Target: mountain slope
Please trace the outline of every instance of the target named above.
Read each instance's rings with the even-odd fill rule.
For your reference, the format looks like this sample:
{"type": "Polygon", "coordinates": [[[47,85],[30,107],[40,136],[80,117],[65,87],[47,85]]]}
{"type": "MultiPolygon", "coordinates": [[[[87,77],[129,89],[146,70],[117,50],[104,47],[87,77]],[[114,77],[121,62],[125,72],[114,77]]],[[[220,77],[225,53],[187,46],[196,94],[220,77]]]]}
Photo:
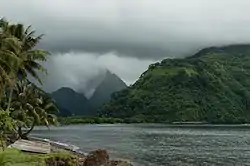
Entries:
{"type": "Polygon", "coordinates": [[[250,45],[234,45],[232,46],[207,48],[192,56],[184,59],[166,59],[159,63],[151,65],[147,71],[143,73],[137,82],[132,86],[113,95],[111,101],[100,109],[100,114],[104,116],[122,118],[126,118],[133,121],[150,122],[172,122],[179,121],[183,122],[190,121],[204,121],[212,123],[241,123],[250,122],[250,45]]]}
{"type": "Polygon", "coordinates": [[[125,83],[116,75],[111,73],[111,72],[107,70],[106,74],[103,80],[97,87],[93,95],[90,99],[90,102],[93,108],[97,108],[99,107],[106,102],[107,102],[110,100],[112,92],[113,93],[119,91],[126,88],[127,87],[125,83]]]}
{"type": "Polygon", "coordinates": [[[52,97],[56,102],[61,112],[61,115],[67,116],[71,114],[72,115],[87,115],[91,114],[92,109],[89,104],[88,101],[88,99],[82,94],[76,92],[72,89],[71,88],[63,87],[56,91],[51,94],[52,97]]]}

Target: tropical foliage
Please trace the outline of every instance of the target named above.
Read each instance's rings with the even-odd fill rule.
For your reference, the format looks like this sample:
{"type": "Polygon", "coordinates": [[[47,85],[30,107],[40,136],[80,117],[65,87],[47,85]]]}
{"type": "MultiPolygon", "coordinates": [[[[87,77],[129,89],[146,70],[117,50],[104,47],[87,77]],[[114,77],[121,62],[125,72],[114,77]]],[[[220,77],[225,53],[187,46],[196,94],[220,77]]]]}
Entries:
{"type": "Polygon", "coordinates": [[[65,125],[74,124],[109,124],[122,123],[126,123],[126,122],[122,120],[124,119],[112,118],[98,117],[82,116],[73,116],[69,117],[59,117],[58,120],[60,123],[61,124],[65,125]]]}
{"type": "Polygon", "coordinates": [[[21,138],[26,137],[34,127],[36,125],[44,125],[48,126],[51,124],[56,124],[56,119],[52,112],[57,111],[57,109],[53,101],[49,98],[47,94],[33,84],[27,79],[33,77],[40,83],[43,83],[39,77],[38,72],[46,72],[45,68],[41,65],[41,61],[46,61],[47,57],[49,54],[47,51],[36,49],[36,47],[43,35],[35,36],[35,31],[31,30],[31,26],[26,28],[21,24],[14,24],[10,23],[4,19],[0,19],[0,100],[1,104],[0,119],[1,137],[7,133],[16,132],[21,138]],[[23,132],[22,128],[26,128],[26,132],[23,132]]]}
{"type": "Polygon", "coordinates": [[[4,149],[5,149],[5,145],[4,140],[8,139],[6,137],[6,135],[7,133],[14,130],[14,121],[12,117],[11,119],[10,112],[7,110],[0,110],[0,140],[1,148],[4,149]]]}
{"type": "Polygon", "coordinates": [[[161,62],[149,66],[148,70],[142,74],[138,81],[130,87],[120,92],[113,94],[111,101],[101,108],[100,112],[101,116],[127,119],[127,121],[154,122],[164,122],[168,123],[175,122],[186,122],[195,121],[213,123],[243,123],[250,122],[250,45],[237,45],[233,46],[208,48],[203,50],[191,57],[180,59],[166,59],[161,62]]]}
{"type": "Polygon", "coordinates": [[[56,118],[53,113],[57,113],[57,109],[55,106],[54,102],[48,97],[46,93],[39,89],[33,84],[26,81],[19,81],[16,85],[13,95],[13,101],[11,104],[13,110],[11,113],[12,117],[17,121],[16,125],[18,129],[18,135],[23,138],[27,137],[27,136],[33,129],[35,125],[44,125],[48,126],[51,124],[56,124],[56,118]],[[22,128],[30,128],[24,133],[23,134],[22,128]]]}

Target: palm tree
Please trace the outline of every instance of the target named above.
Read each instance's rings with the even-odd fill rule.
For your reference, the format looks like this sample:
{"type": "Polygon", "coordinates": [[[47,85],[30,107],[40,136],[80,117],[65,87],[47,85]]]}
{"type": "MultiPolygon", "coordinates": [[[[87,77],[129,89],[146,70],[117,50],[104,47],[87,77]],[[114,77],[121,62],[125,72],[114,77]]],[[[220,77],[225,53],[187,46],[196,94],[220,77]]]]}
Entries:
{"type": "Polygon", "coordinates": [[[12,113],[12,117],[17,120],[18,131],[18,135],[22,138],[27,138],[27,136],[33,129],[35,125],[47,125],[45,126],[53,125],[57,124],[56,116],[52,113],[54,113],[58,111],[53,101],[43,91],[39,89],[33,84],[25,80],[21,80],[23,81],[18,81],[18,82],[14,91],[13,95],[14,99],[12,103],[12,108],[13,106],[14,110],[12,113]],[[22,128],[23,128],[29,129],[24,133],[23,133],[22,128]]]}
{"type": "Polygon", "coordinates": [[[10,28],[10,33],[21,41],[21,49],[17,55],[21,60],[21,64],[19,67],[18,71],[18,75],[22,77],[23,78],[27,78],[27,74],[29,74],[39,81],[41,83],[42,83],[37,73],[37,70],[45,72],[47,72],[39,62],[44,61],[46,61],[47,55],[50,55],[47,51],[35,49],[35,48],[39,42],[42,38],[43,34],[36,37],[34,36],[35,32],[36,31],[31,31],[31,26],[25,29],[23,25],[21,24],[17,24],[15,25],[11,25],[10,28]]]}
{"type": "Polygon", "coordinates": [[[59,112],[58,108],[57,107],[54,100],[47,94],[42,91],[41,90],[40,94],[42,97],[42,104],[41,104],[39,109],[40,123],[42,125],[47,125],[45,126],[49,127],[49,125],[56,125],[58,124],[57,119],[58,118],[54,115],[59,112]]]}
{"type": "Polygon", "coordinates": [[[42,83],[37,73],[37,71],[47,72],[39,62],[44,61],[46,61],[47,55],[50,55],[47,51],[35,49],[36,45],[38,44],[41,39],[43,35],[35,36],[34,37],[35,31],[31,31],[31,26],[25,29],[23,25],[21,24],[10,24],[2,18],[0,21],[1,34],[2,34],[0,38],[7,40],[9,41],[5,43],[10,43],[3,50],[5,52],[9,53],[8,58],[11,55],[17,59],[17,63],[12,62],[10,66],[13,72],[11,72],[10,83],[10,91],[9,95],[8,110],[10,107],[12,96],[14,85],[17,79],[27,79],[28,74],[29,74],[33,77],[39,81],[39,83],[42,83]]]}
{"type": "Polygon", "coordinates": [[[20,62],[18,57],[16,56],[12,50],[17,50],[21,48],[21,47],[20,43],[18,39],[14,37],[12,37],[6,33],[5,32],[6,27],[8,27],[8,22],[7,22],[2,19],[0,21],[0,90],[1,88],[0,94],[1,96],[0,97],[2,97],[5,87],[8,83],[9,86],[11,83],[11,77],[15,72],[13,66],[18,66],[19,62],[20,62]]]}

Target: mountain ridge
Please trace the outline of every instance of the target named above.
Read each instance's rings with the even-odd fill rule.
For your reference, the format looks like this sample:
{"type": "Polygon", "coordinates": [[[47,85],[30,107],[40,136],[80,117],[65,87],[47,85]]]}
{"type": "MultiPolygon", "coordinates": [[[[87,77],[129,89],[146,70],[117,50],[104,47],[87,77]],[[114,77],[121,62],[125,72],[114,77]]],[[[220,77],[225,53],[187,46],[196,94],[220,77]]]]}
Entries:
{"type": "Polygon", "coordinates": [[[58,90],[51,93],[52,98],[56,101],[56,103],[60,109],[61,110],[65,109],[69,111],[71,114],[72,115],[80,115],[84,114],[89,115],[92,109],[88,102],[88,100],[83,94],[75,92],[72,88],[66,87],[61,87],[63,88],[59,88],[58,90]],[[80,103],[82,104],[79,104],[80,103]]]}
{"type": "Polygon", "coordinates": [[[250,45],[231,45],[222,47],[211,47],[202,50],[190,57],[179,59],[165,59],[160,62],[150,65],[147,71],[144,72],[136,83],[125,89],[112,95],[112,99],[100,109],[101,116],[129,119],[133,121],[146,122],[173,122],[178,121],[182,122],[195,121],[205,121],[211,123],[241,123],[250,122],[250,89],[250,45]]]}

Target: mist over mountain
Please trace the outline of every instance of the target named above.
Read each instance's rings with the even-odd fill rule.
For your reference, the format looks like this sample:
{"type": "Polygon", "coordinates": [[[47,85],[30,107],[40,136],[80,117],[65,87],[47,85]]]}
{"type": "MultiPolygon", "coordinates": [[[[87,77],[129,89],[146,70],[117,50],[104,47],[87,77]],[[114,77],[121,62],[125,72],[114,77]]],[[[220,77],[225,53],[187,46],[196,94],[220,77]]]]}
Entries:
{"type": "Polygon", "coordinates": [[[127,87],[125,83],[116,75],[111,73],[110,71],[106,70],[106,72],[103,76],[92,79],[89,84],[97,85],[96,86],[93,93],[90,97],[92,98],[88,99],[86,96],[91,94],[86,94],[85,95],[83,91],[76,91],[71,88],[67,87],[63,87],[59,89],[56,91],[52,92],[51,96],[56,102],[58,106],[60,111],[60,115],[64,116],[81,115],[95,115],[98,108],[103,104],[109,101],[111,97],[112,93],[119,91],[127,87]]]}

